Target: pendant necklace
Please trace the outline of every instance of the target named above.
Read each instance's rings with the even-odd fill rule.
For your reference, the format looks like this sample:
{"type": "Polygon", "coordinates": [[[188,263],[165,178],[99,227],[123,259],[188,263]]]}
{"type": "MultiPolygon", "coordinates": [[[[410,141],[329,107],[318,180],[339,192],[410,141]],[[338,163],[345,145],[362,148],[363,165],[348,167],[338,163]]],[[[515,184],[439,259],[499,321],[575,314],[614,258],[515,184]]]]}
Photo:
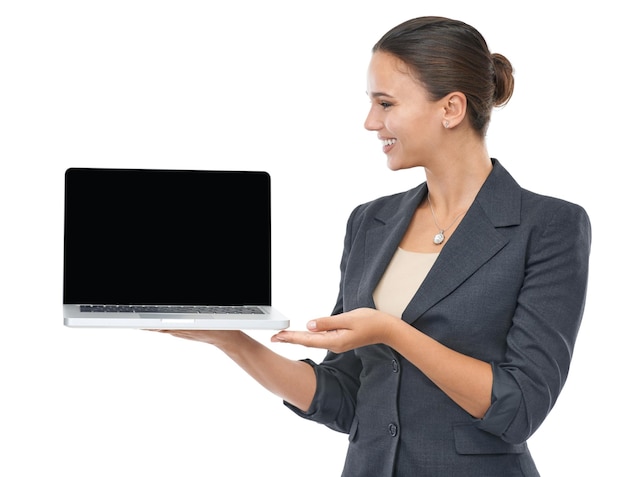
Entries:
{"type": "Polygon", "coordinates": [[[433,219],[436,226],[439,231],[433,238],[433,242],[435,245],[439,245],[443,243],[446,237],[444,233],[462,216],[464,212],[462,212],[458,215],[457,215],[449,226],[445,228],[441,228],[438,223],[431,203],[429,194],[428,193],[427,198],[433,219]]]}

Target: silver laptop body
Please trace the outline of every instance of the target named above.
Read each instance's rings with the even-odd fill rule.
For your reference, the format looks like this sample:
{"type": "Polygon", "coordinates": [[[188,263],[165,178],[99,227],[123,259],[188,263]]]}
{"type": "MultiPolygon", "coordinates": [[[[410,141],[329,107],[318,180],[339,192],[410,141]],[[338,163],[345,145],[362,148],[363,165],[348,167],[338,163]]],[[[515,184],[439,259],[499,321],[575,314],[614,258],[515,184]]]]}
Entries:
{"type": "Polygon", "coordinates": [[[64,262],[63,303],[64,325],[71,327],[102,327],[156,329],[284,329],[290,322],[271,305],[271,231],[270,176],[267,172],[245,171],[218,171],[70,168],[65,175],[64,262]]]}

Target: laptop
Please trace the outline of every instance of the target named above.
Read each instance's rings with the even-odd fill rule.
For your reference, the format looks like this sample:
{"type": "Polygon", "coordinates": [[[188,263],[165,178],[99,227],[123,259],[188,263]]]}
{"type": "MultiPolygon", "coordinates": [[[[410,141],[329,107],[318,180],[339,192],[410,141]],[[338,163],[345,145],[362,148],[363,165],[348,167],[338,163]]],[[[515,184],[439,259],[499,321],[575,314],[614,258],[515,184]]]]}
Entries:
{"type": "Polygon", "coordinates": [[[69,327],[100,327],[154,329],[285,329],[290,321],[271,305],[271,236],[270,175],[262,171],[220,171],[86,168],[69,168],[65,174],[64,256],[63,306],[64,324],[69,327]]]}

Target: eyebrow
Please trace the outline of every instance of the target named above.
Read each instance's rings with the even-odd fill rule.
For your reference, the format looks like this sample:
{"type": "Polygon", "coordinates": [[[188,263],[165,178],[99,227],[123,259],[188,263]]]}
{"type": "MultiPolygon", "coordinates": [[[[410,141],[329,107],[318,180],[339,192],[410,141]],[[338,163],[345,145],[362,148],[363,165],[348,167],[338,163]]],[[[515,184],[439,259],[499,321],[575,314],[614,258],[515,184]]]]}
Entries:
{"type": "Polygon", "coordinates": [[[366,91],[366,95],[369,97],[375,98],[382,97],[395,98],[391,95],[383,92],[374,92],[370,93],[366,91]]]}

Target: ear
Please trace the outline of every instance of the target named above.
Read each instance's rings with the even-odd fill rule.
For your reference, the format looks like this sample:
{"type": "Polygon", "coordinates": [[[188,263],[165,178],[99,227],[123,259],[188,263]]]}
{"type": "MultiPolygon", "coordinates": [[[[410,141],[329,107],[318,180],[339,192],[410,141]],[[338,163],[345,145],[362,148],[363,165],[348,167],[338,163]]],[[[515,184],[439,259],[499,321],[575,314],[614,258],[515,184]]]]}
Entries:
{"type": "Polygon", "coordinates": [[[457,126],[462,122],[465,117],[467,110],[467,99],[464,93],[458,92],[452,92],[447,95],[441,100],[443,109],[442,124],[447,129],[457,126]]]}

